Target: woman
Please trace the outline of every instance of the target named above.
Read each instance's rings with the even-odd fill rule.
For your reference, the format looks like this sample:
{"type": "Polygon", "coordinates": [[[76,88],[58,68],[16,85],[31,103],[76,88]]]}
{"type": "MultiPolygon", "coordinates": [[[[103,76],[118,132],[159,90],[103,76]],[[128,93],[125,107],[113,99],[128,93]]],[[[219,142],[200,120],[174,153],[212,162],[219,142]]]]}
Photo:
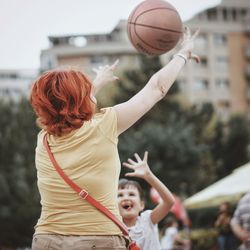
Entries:
{"type": "Polygon", "coordinates": [[[117,148],[118,136],[130,127],[166,95],[181,69],[188,59],[194,59],[198,61],[199,57],[192,53],[194,40],[198,32],[191,36],[189,29],[185,29],[184,39],[180,50],[167,65],[151,77],[145,87],[128,101],[110,108],[103,109],[95,114],[96,103],[94,94],[111,80],[117,79],[113,74],[116,64],[102,68],[97,73],[97,77],[93,85],[83,73],[73,70],[55,70],[43,73],[34,83],[31,93],[31,103],[38,117],[37,122],[42,129],[38,136],[36,152],[36,163],[38,183],[38,187],[41,197],[41,215],[36,226],[32,244],[32,250],[49,249],[126,249],[126,242],[119,228],[108,218],[78,196],[62,179],[53,166],[43,145],[44,134],[48,133],[48,143],[55,158],[59,165],[69,177],[81,187],[87,190],[91,195],[120,219],[117,201],[118,182],[120,171],[120,163],[117,148]]]}
{"type": "Polygon", "coordinates": [[[222,202],[224,203],[220,204],[217,218],[215,222],[215,227],[218,231],[218,242],[219,250],[233,250],[237,248],[236,245],[236,239],[231,228],[230,222],[232,217],[231,214],[230,203],[228,202],[222,202]]]}

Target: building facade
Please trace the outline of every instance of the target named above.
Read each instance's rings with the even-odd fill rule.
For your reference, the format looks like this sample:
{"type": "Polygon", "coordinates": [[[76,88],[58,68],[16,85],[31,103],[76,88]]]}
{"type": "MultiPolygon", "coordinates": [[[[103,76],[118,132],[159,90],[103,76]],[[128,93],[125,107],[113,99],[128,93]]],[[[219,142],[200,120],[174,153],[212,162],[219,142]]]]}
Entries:
{"type": "Polygon", "coordinates": [[[186,23],[190,28],[194,30],[199,27],[201,31],[196,43],[196,50],[201,58],[201,62],[198,66],[193,63],[189,64],[182,72],[180,79],[183,92],[187,93],[192,103],[197,103],[207,101],[211,101],[221,117],[226,116],[230,113],[244,113],[250,117],[250,85],[249,78],[250,56],[250,1],[246,0],[241,0],[237,1],[231,0],[224,0],[221,4],[213,8],[204,11],[198,14],[186,23]]]}
{"type": "MultiPolygon", "coordinates": [[[[201,58],[201,62],[198,66],[195,62],[188,63],[179,76],[178,81],[181,90],[184,96],[193,104],[198,104],[206,102],[211,102],[220,116],[226,119],[230,114],[237,113],[242,113],[250,117],[250,0],[223,0],[218,6],[202,11],[183,24],[195,31],[199,27],[201,31],[196,41],[196,52],[201,58]]],[[[137,51],[133,48],[128,39],[126,31],[126,21],[122,19],[110,33],[106,34],[78,35],[73,36],[49,37],[51,47],[41,52],[41,71],[56,67],[68,66],[80,68],[86,72],[91,76],[91,68],[106,64],[110,64],[118,58],[120,59],[119,70],[123,70],[127,68],[137,68],[139,64],[137,51]]],[[[168,62],[175,51],[174,50],[160,57],[164,64],[168,62]]]]}
{"type": "Polygon", "coordinates": [[[16,100],[20,99],[22,97],[27,97],[30,88],[33,81],[37,76],[38,74],[37,70],[16,70],[12,69],[14,70],[0,70],[0,99],[2,100],[8,98],[6,99],[12,98],[10,99],[16,100]]]}

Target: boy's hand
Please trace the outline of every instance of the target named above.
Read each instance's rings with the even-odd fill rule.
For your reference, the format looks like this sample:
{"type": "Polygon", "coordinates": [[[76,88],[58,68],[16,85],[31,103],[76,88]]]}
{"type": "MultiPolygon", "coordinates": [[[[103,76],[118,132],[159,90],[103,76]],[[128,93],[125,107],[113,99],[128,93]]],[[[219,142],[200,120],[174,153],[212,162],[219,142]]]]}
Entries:
{"type": "Polygon", "coordinates": [[[147,162],[148,158],[148,153],[146,150],[144,154],[143,161],[137,153],[134,154],[136,161],[133,160],[129,158],[128,160],[128,164],[127,162],[123,163],[123,167],[124,166],[135,171],[128,173],[125,174],[125,177],[126,176],[142,178],[146,180],[148,176],[150,176],[152,173],[149,167],[147,162]]]}
{"type": "Polygon", "coordinates": [[[134,154],[136,161],[132,160],[133,159],[128,159],[128,162],[122,164],[126,167],[133,170],[133,172],[127,173],[126,176],[137,177],[142,178],[151,186],[158,192],[162,200],[152,211],[150,217],[153,224],[156,224],[163,219],[170,210],[173,205],[175,200],[173,196],[169,190],[167,188],[151,171],[149,167],[147,162],[148,160],[148,154],[147,150],[144,154],[143,161],[137,153],[134,154]]]}

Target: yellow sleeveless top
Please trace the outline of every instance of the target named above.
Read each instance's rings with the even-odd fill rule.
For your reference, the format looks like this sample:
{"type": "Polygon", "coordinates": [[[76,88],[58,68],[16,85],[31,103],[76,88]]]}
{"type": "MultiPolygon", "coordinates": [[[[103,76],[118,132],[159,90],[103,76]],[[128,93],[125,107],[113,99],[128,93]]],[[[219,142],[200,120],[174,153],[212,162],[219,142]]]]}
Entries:
{"type": "MultiPolygon", "coordinates": [[[[48,141],[52,152],[59,165],[68,177],[69,177],[81,187],[87,190],[91,196],[100,202],[121,220],[119,213],[117,201],[118,180],[120,173],[120,162],[117,147],[118,140],[117,133],[117,121],[116,114],[113,108],[101,109],[101,112],[96,114],[91,121],[85,122],[82,127],[62,137],[48,136],[48,141]]],[[[41,197],[41,215],[35,228],[35,234],[87,235],[122,235],[121,231],[112,221],[82,198],[70,187],[64,181],[53,166],[43,145],[44,129],[38,135],[38,140],[36,150],[36,165],[37,171],[38,187],[41,197]]]]}

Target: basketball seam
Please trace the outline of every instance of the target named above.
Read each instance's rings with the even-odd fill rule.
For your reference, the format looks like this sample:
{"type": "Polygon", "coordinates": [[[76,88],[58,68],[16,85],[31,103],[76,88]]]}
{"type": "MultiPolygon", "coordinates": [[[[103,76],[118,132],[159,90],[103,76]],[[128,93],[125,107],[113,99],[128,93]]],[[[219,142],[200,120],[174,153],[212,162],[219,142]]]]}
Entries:
{"type": "MultiPolygon", "coordinates": [[[[144,2],[141,3],[133,10],[128,19],[128,20],[131,19],[132,20],[136,11],[144,2]]],[[[129,38],[132,43],[132,39],[131,30],[127,25],[127,29],[129,32],[129,38]]]]}
{"type": "Polygon", "coordinates": [[[150,12],[155,10],[164,9],[174,11],[179,17],[179,14],[175,9],[163,7],[157,7],[159,8],[155,8],[144,11],[137,16],[135,20],[135,23],[137,19],[142,15],[148,12],[150,12]]]}
{"type": "MultiPolygon", "coordinates": [[[[169,29],[166,29],[158,27],[152,26],[141,24],[136,23],[137,19],[142,15],[153,10],[165,9],[173,11],[179,16],[179,14],[175,9],[163,7],[157,7],[159,8],[155,8],[147,10],[141,13],[136,17],[134,22],[129,21],[128,23],[130,24],[137,25],[141,26],[148,27],[160,30],[166,31],[170,31],[178,33],[182,33],[182,31],[178,31],[169,29]]],[[[132,20],[135,13],[136,12],[134,12],[131,19],[132,20]]]]}
{"type": "Polygon", "coordinates": [[[136,35],[139,39],[140,40],[149,47],[159,51],[163,51],[164,53],[165,50],[155,47],[154,47],[143,40],[137,33],[136,29],[134,29],[134,31],[136,35]]]}
{"type": "Polygon", "coordinates": [[[141,3],[133,10],[128,19],[129,21],[129,19],[133,19],[135,13],[140,6],[144,4],[144,2],[141,3]]]}
{"type": "Polygon", "coordinates": [[[130,41],[132,42],[131,28],[127,25],[127,29],[129,36],[130,41]]]}
{"type": "Polygon", "coordinates": [[[150,28],[166,31],[169,31],[177,33],[180,33],[181,35],[182,31],[180,31],[169,29],[162,28],[148,25],[137,23],[129,22],[129,24],[133,24],[135,27],[136,25],[150,28]]]}

